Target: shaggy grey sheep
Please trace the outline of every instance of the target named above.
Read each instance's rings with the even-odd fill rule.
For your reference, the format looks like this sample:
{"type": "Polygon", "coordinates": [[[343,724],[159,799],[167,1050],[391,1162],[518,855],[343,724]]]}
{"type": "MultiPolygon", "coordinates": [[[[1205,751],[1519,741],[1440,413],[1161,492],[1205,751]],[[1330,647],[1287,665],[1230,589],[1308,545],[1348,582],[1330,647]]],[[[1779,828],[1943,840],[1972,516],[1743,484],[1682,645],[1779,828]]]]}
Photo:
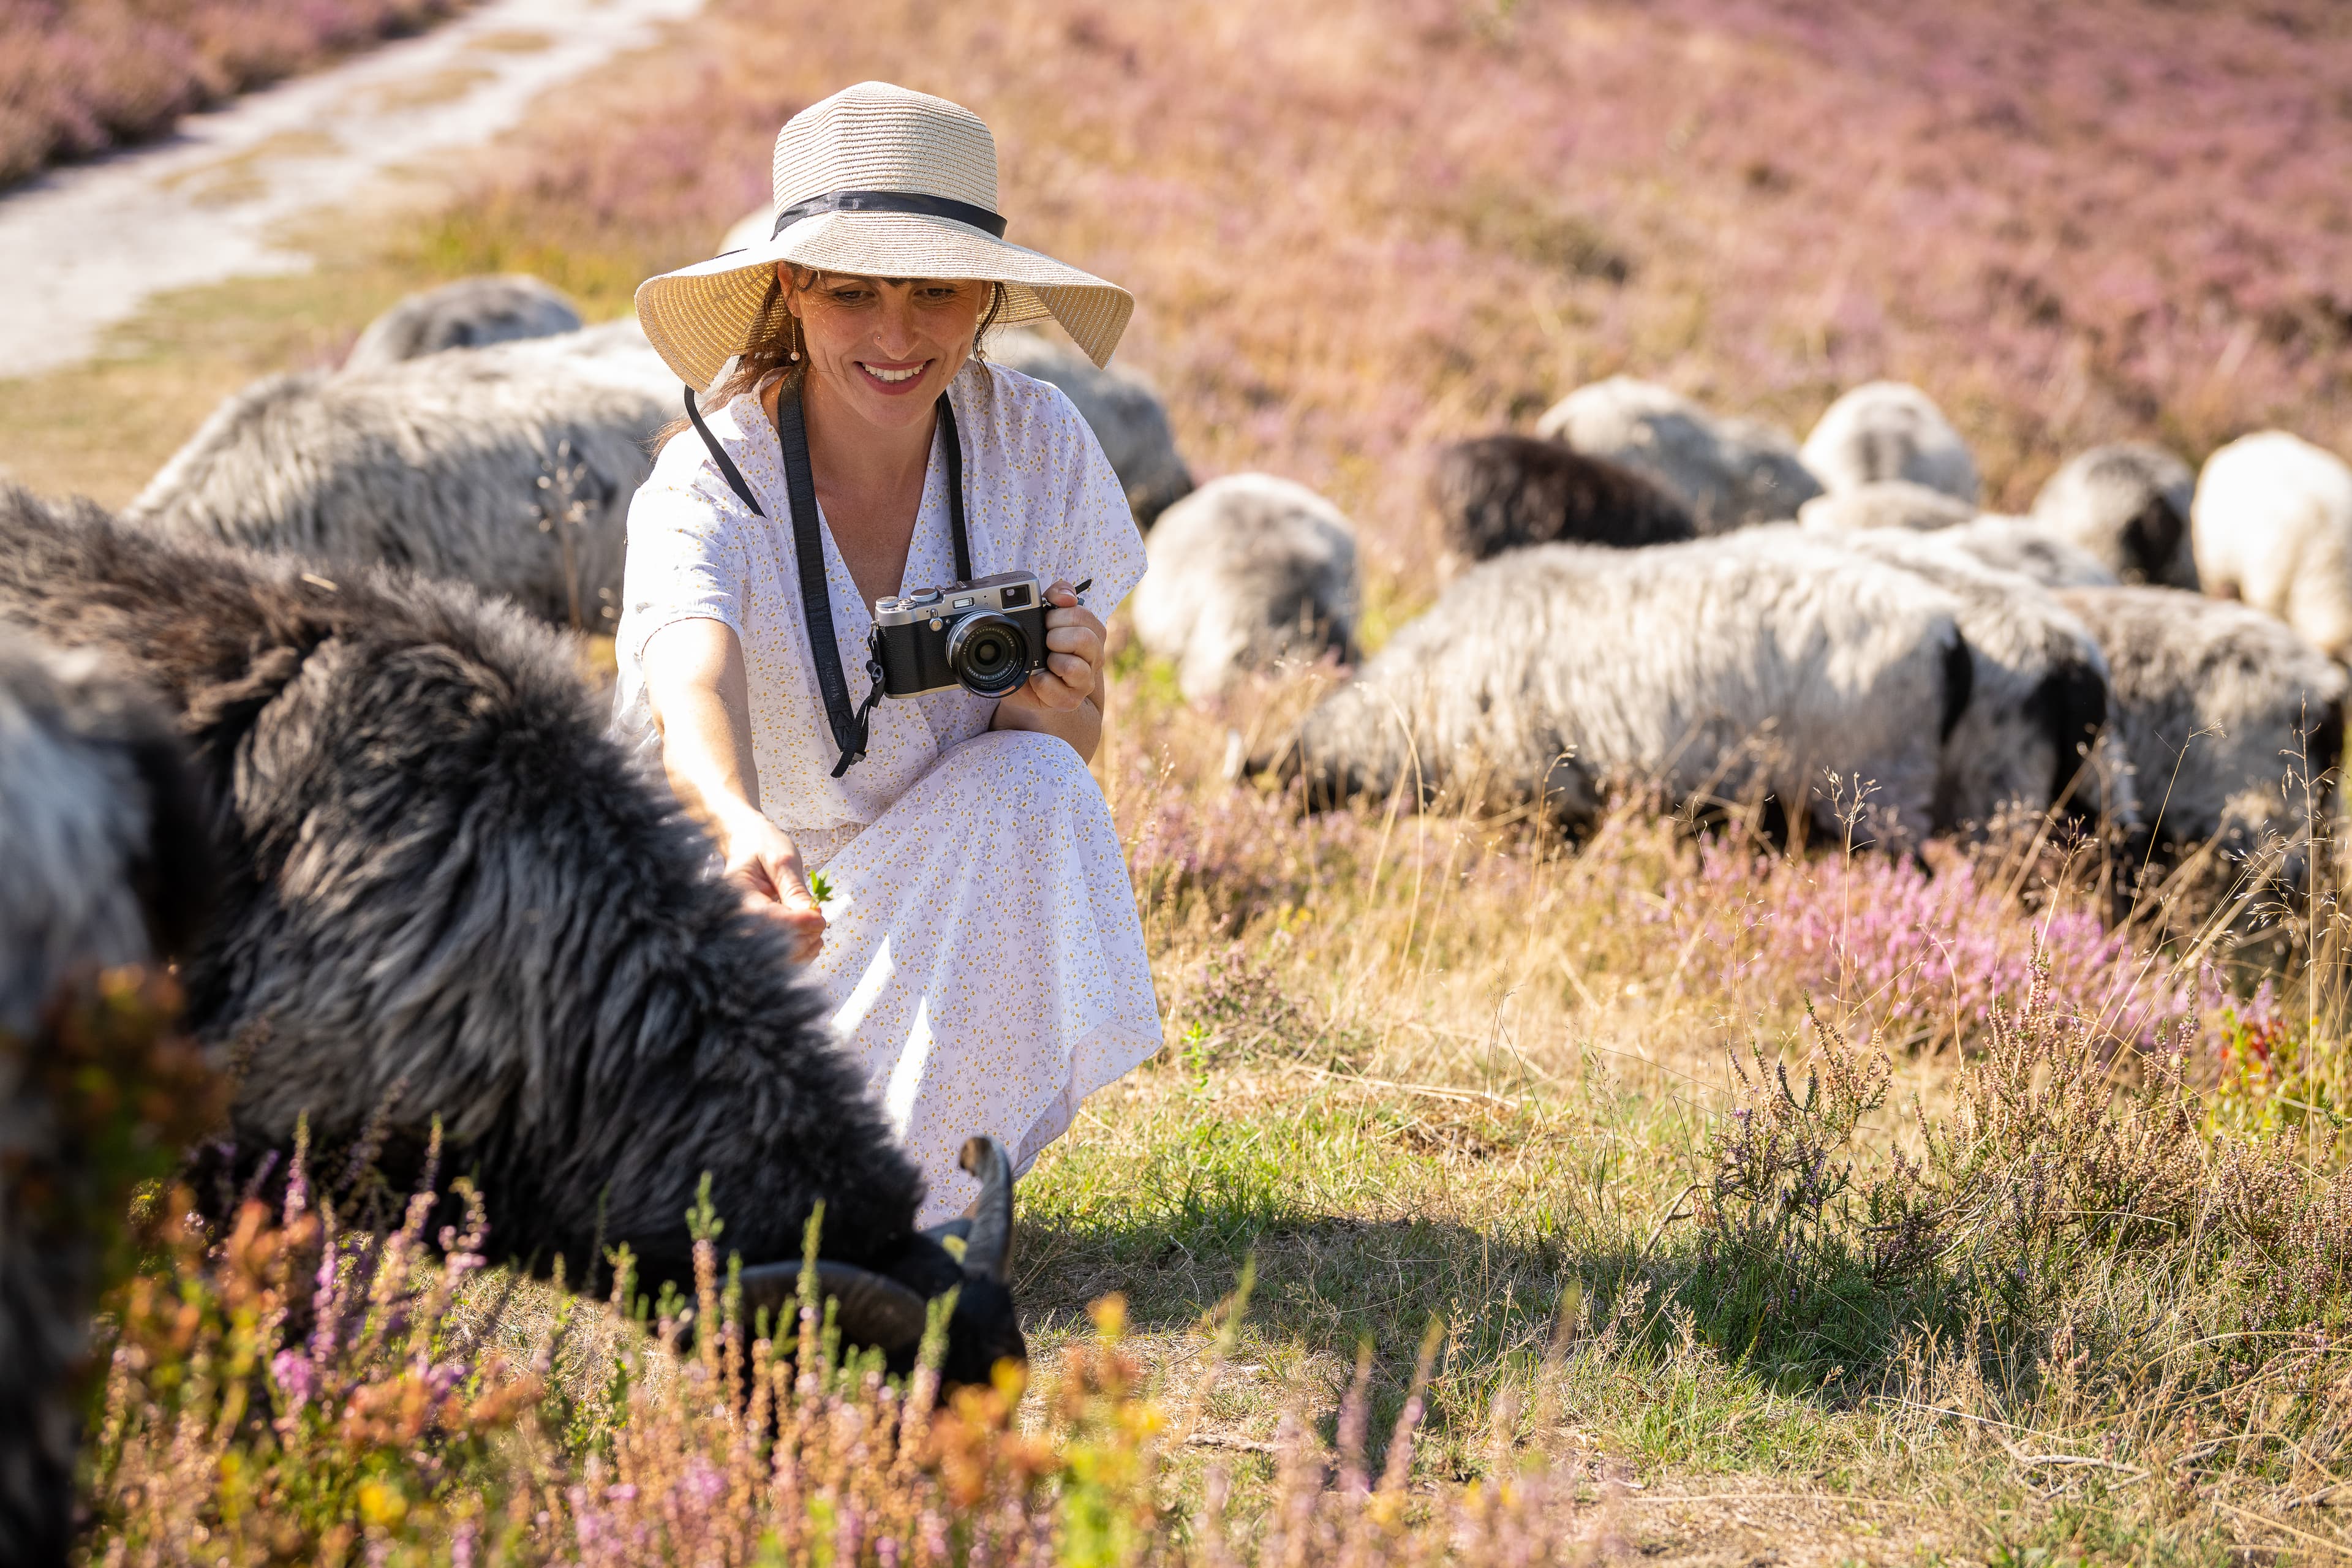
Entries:
{"type": "Polygon", "coordinates": [[[537,278],[522,274],[474,276],[406,297],[364,329],[345,362],[346,371],[372,370],[449,349],[474,349],[506,342],[560,334],[578,330],[583,323],[571,300],[537,278]]]}
{"type": "Polygon", "coordinates": [[[79,1408],[72,1384],[85,1353],[99,1272],[99,1243],[85,1224],[89,1214],[118,1212],[130,1195],[88,1147],[87,1111],[54,1100],[43,1015],[104,966],[150,963],[182,950],[194,935],[212,889],[205,803],[184,764],[178,738],[153,702],[89,654],[58,654],[0,629],[0,1563],[63,1565],[70,1542],[73,1459],[79,1408]]]}
{"type": "MultiPolygon", "coordinates": [[[[230,1112],[231,1182],[289,1142],[302,1115],[322,1145],[348,1142],[379,1115],[386,1135],[381,1167],[396,1185],[413,1179],[436,1117],[449,1140],[448,1169],[478,1175],[501,1248],[544,1269],[561,1256],[572,1280],[587,1279],[598,1241],[629,1244],[651,1281],[691,1278],[686,1213],[706,1172],[728,1237],[767,1289],[790,1269],[814,1205],[826,1204],[824,1247],[855,1337],[911,1357],[924,1299],[960,1282],[950,1373],[975,1379],[1022,1345],[999,1257],[975,1247],[965,1270],[914,1227],[923,1182],[827,1025],[825,1004],[793,970],[785,934],[708,873],[709,842],[615,744],[562,637],[462,586],[384,570],[351,571],[331,584],[295,561],[187,544],[0,490],[0,618],[130,661],[165,699],[219,805],[215,835],[226,863],[220,921],[185,967],[189,1026],[204,1041],[253,1043],[230,1112]]],[[[1001,1198],[1009,1223],[1009,1176],[998,1150],[984,1164],[983,1208],[1001,1198]]]]}
{"type": "Polygon", "coordinates": [[[2046,588],[2113,585],[2116,576],[2097,560],[2033,521],[2000,514],[1982,514],[1967,522],[1936,531],[1934,539],[1967,552],[1990,567],[2027,576],[2046,588]]]}
{"type": "Polygon", "coordinates": [[[2093,447],[2072,458],[2042,486],[2032,504],[2031,519],[2098,560],[2123,583],[2147,583],[2196,590],[2199,584],[2189,527],[2196,478],[2186,463],[2164,448],[2143,443],[2119,443],[2093,447]]]}
{"type": "Polygon", "coordinates": [[[1977,506],[1939,490],[1900,479],[1871,482],[1810,500],[1798,511],[1799,521],[1808,529],[1864,530],[1895,528],[1921,531],[1946,529],[1967,522],[1979,515],[1977,506]]]}
{"type": "Polygon", "coordinates": [[[1941,491],[1972,505],[1979,500],[1979,479],[1974,459],[1955,428],[1924,391],[1906,384],[1881,380],[1854,388],[1835,400],[1807,437],[1799,456],[1832,494],[1874,482],[1900,479],[1941,491]]]}
{"type": "Polygon", "coordinates": [[[1180,689],[1189,700],[1206,700],[1222,691],[1241,669],[1267,668],[1283,659],[1312,660],[1328,650],[1351,659],[1359,596],[1354,527],[1330,502],[1300,484],[1261,473],[1223,477],[1193,492],[1164,513],[1148,540],[1149,568],[1131,598],[1136,633],[1147,651],[1177,663],[1180,689]]]}
{"type": "Polygon", "coordinates": [[[1944,742],[1967,710],[1972,672],[1954,600],[1910,574],[1794,534],[1752,542],[1741,534],[1630,552],[1572,544],[1534,547],[1483,564],[1454,582],[1429,613],[1402,629],[1355,679],[1310,711],[1281,768],[1305,772],[1312,805],[1420,782],[1423,794],[1456,782],[1503,798],[1536,798],[1570,826],[1591,820],[1615,778],[1654,784],[1673,803],[1733,802],[1752,792],[1769,794],[1787,816],[1833,832],[1837,792],[1870,785],[1864,837],[1894,844],[1928,826],[1944,742]]]}
{"type": "Polygon", "coordinates": [[[1681,542],[1697,535],[1685,506],[1644,475],[1582,453],[1559,441],[1505,434],[1454,443],[1439,450],[1431,476],[1430,493],[1449,546],[1472,563],[1533,543],[1578,542],[1625,548],[1681,542]]]}
{"type": "Polygon", "coordinates": [[[2242,853],[2274,837],[2293,844],[2304,837],[2317,807],[2308,786],[2339,763],[2343,744],[2347,673],[2288,626],[2247,606],[2162,587],[2123,586],[2069,590],[2057,596],[2099,639],[2108,662],[2110,731],[2127,754],[2137,779],[2142,817],[2158,840],[2177,846],[2218,837],[2242,853]]]}
{"type": "Polygon", "coordinates": [[[1989,825],[2004,808],[2046,809],[2059,804],[2085,818],[2106,807],[2126,826],[2132,818],[2130,799],[2105,800],[2101,768],[2087,768],[2107,714],[2105,660],[2091,632],[2030,578],[1991,567],[1943,534],[1887,528],[1837,535],[1845,549],[1915,574],[1951,596],[1958,604],[1958,625],[1973,658],[1972,695],[1967,710],[1946,739],[1933,819],[1937,829],[1989,825]]]}
{"type": "Polygon", "coordinates": [[[1156,392],[1138,375],[1122,369],[1098,369],[1080,353],[1031,331],[1011,331],[992,334],[983,346],[989,362],[1056,385],[1068,396],[1095,434],[1122,485],[1139,527],[1149,531],[1165,510],[1192,491],[1195,482],[1176,445],[1165,409],[1156,392]]]}
{"type": "Polygon", "coordinates": [[[306,556],[329,572],[374,562],[406,566],[511,598],[542,619],[593,629],[608,629],[618,599],[629,501],[651,468],[646,445],[677,410],[677,384],[631,322],[558,337],[423,358],[371,371],[281,375],[260,380],[221,405],[125,512],[126,521],[173,540],[218,542],[306,556]]]}
{"type": "Polygon", "coordinates": [[[2245,437],[2221,448],[2208,459],[2199,479],[2190,516],[2196,572],[2206,594],[2240,599],[2281,619],[2334,659],[2352,659],[2352,468],[2336,456],[2287,433],[2273,431],[2245,437]]]}
{"type": "Polygon", "coordinates": [[[1698,533],[1709,534],[1794,517],[1802,503],[1822,492],[1822,485],[1799,459],[1793,443],[1783,432],[1758,421],[1717,418],[1667,387],[1620,375],[1580,388],[1548,411],[1538,422],[1536,434],[1646,475],[1688,507],[1698,533]]]}

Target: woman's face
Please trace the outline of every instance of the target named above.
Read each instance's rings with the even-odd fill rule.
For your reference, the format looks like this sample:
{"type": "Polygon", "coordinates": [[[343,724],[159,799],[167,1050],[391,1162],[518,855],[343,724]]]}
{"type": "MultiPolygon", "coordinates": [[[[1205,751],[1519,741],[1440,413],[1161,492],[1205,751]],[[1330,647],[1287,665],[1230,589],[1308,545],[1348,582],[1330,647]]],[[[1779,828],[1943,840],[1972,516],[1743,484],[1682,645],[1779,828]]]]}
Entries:
{"type": "Polygon", "coordinates": [[[811,372],[850,409],[879,427],[899,427],[928,418],[936,399],[969,358],[992,286],[982,281],[947,279],[883,279],[824,273],[803,277],[798,287],[789,268],[780,269],[792,308],[801,320],[811,372]]]}

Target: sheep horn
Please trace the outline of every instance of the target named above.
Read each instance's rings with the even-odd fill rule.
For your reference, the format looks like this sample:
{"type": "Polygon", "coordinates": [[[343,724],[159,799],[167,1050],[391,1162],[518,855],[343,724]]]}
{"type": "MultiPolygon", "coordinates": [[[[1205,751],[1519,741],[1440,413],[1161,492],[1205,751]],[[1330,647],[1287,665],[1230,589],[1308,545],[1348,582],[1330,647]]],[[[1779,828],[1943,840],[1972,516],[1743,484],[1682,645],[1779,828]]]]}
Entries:
{"type": "Polygon", "coordinates": [[[983,1134],[966,1140],[960,1155],[961,1168],[980,1179],[982,1189],[973,1209],[971,1227],[967,1238],[963,1262],[967,1274],[1003,1283],[1010,1263],[1013,1225],[1013,1174],[1010,1161],[999,1142],[983,1134]]]}
{"type": "MultiPolygon", "coordinates": [[[[897,1352],[919,1342],[927,1324],[927,1307],[921,1297],[903,1284],[851,1264],[822,1259],[817,1264],[818,1294],[837,1301],[835,1321],[845,1342],[897,1352]]],[[[748,1321],[763,1306],[780,1316],[773,1331],[782,1334],[785,1314],[797,1296],[803,1263],[790,1260],[748,1268],[740,1272],[743,1310],[748,1321]]]]}

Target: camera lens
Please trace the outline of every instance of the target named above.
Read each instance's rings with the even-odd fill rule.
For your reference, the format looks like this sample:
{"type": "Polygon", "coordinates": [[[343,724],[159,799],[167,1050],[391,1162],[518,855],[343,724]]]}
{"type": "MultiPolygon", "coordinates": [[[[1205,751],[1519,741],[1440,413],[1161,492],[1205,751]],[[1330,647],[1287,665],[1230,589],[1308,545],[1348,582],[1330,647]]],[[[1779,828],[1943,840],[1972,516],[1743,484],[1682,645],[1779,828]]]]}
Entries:
{"type": "Polygon", "coordinates": [[[996,612],[980,612],[961,618],[948,635],[945,653],[950,668],[967,689],[984,697],[1003,697],[1017,688],[1027,676],[1029,652],[1025,634],[1016,623],[996,612]]]}

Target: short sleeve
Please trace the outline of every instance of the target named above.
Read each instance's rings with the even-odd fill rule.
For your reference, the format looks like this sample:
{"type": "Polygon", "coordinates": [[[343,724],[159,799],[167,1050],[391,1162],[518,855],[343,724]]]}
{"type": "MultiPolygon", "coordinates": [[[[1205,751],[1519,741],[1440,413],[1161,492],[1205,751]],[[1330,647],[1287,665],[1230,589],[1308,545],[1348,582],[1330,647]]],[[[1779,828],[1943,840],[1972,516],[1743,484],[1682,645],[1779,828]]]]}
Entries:
{"type": "Polygon", "coordinates": [[[683,620],[706,619],[722,622],[743,638],[745,594],[751,570],[745,535],[756,522],[739,499],[719,482],[706,461],[665,476],[661,464],[633,499],[628,516],[618,655],[625,661],[637,661],[654,633],[683,620]]]}

